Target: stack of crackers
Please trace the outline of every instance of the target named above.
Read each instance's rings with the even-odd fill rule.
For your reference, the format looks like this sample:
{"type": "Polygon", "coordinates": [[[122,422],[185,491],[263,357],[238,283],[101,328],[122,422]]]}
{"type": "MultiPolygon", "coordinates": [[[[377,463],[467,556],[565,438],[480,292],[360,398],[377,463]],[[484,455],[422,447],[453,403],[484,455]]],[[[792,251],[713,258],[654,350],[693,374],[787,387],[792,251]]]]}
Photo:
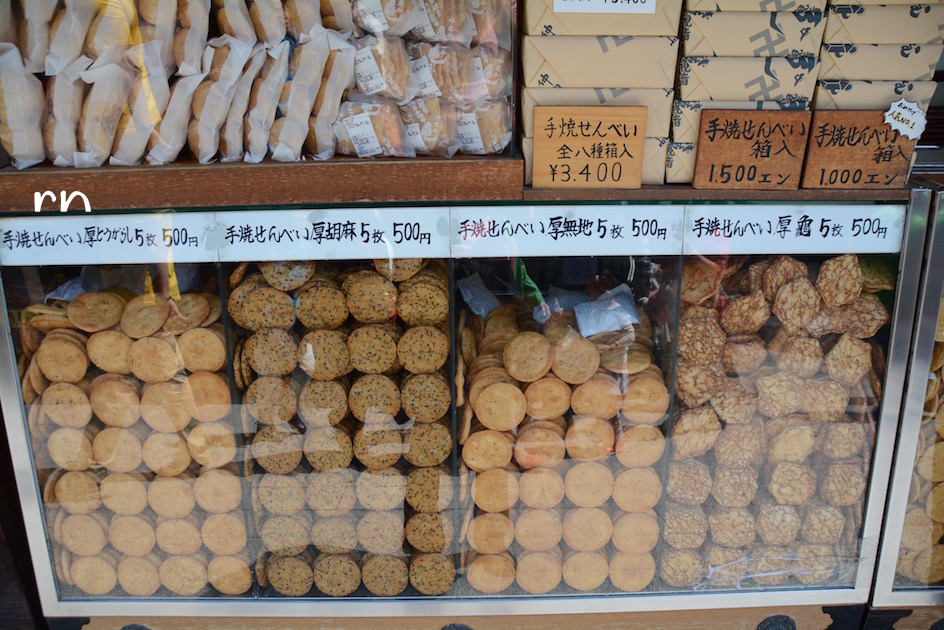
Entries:
{"type": "Polygon", "coordinates": [[[456,566],[450,554],[455,530],[449,510],[453,496],[452,476],[444,466],[452,453],[451,415],[452,397],[448,379],[450,298],[447,265],[439,259],[375,260],[372,267],[357,263],[271,262],[238,265],[230,276],[229,314],[239,328],[234,353],[236,385],[243,392],[241,410],[253,457],[245,462],[260,543],[256,574],[261,585],[285,596],[321,595],[339,597],[361,592],[392,598],[412,586],[416,593],[438,596],[453,587],[456,566]]]}
{"type": "Polygon", "coordinates": [[[461,313],[459,329],[458,388],[464,394],[460,414],[460,493],[465,512],[460,534],[464,547],[462,569],[468,585],[478,593],[503,593],[515,585],[526,594],[539,594],[570,589],[582,592],[601,590],[636,591],[644,589],[655,575],[656,565],[651,553],[660,540],[660,526],[653,509],[662,497],[662,482],[652,466],[660,460],[666,444],[659,426],[669,410],[669,397],[660,369],[653,364],[651,324],[640,308],[640,323],[630,329],[583,338],[572,310],[553,313],[542,326],[532,319],[531,308],[517,300],[490,311],[485,319],[461,313]],[[473,478],[467,492],[464,483],[467,476],[473,478]]]}
{"type": "Polygon", "coordinates": [[[894,288],[894,274],[887,282],[868,274],[870,269],[854,253],[833,258],[772,256],[721,259],[691,258],[684,262],[681,291],[682,312],[678,330],[676,388],[681,410],[671,423],[672,460],[668,472],[660,576],[666,587],[688,589],[699,586],[849,585],[855,574],[874,431],[884,379],[883,343],[877,336],[890,317],[876,291],[894,288]]]}
{"type": "Polygon", "coordinates": [[[921,427],[899,551],[897,572],[904,584],[915,582],[925,585],[944,582],[944,546],[940,543],[944,535],[944,455],[944,390],[941,381],[944,375],[944,308],[939,311],[931,364],[925,394],[925,401],[921,427]]]}
{"type": "Polygon", "coordinates": [[[226,355],[219,297],[208,293],[189,293],[175,300],[151,293],[123,296],[116,292],[86,292],[66,304],[27,306],[21,328],[22,393],[27,407],[30,436],[40,478],[58,581],[91,596],[192,596],[212,594],[239,595],[251,590],[252,578],[245,547],[247,538],[241,479],[230,464],[236,459],[237,442],[231,414],[231,393],[225,373],[226,355]]]}

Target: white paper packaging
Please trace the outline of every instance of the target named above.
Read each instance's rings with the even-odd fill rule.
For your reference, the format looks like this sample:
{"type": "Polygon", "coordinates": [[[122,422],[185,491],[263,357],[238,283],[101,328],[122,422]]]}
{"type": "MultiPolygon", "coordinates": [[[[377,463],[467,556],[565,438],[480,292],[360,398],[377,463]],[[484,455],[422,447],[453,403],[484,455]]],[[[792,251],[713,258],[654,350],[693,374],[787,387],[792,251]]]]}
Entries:
{"type": "Polygon", "coordinates": [[[64,68],[49,81],[47,89],[47,98],[49,109],[49,117],[44,126],[44,140],[46,155],[56,166],[72,166],[74,162],[74,155],[77,151],[77,126],[81,116],[86,86],[80,75],[91,65],[91,59],[83,56],[64,68]]]}
{"type": "Polygon", "coordinates": [[[175,42],[179,37],[184,40],[184,54],[182,58],[176,60],[179,76],[188,76],[202,73],[202,56],[207,43],[209,26],[209,19],[211,0],[188,0],[186,7],[187,17],[190,26],[180,30],[175,37],[175,42]]]}
{"type": "Polygon", "coordinates": [[[13,43],[0,43],[0,95],[5,111],[0,110],[0,140],[17,169],[23,169],[43,161],[45,157],[42,134],[42,119],[45,113],[43,89],[40,81],[25,68],[19,49],[13,43]]]}
{"type": "Polygon", "coordinates": [[[345,31],[357,34],[358,30],[354,22],[352,3],[347,0],[325,0],[324,6],[325,11],[322,15],[322,19],[326,28],[330,27],[343,32],[345,31]]]}
{"type": "Polygon", "coordinates": [[[314,26],[310,32],[302,37],[303,43],[294,51],[291,64],[293,76],[286,106],[284,121],[278,137],[278,144],[272,147],[272,158],[277,161],[286,162],[299,161],[303,144],[308,135],[309,128],[308,123],[322,81],[325,65],[330,51],[330,47],[326,30],[320,26],[314,26]]]}
{"type": "Polygon", "coordinates": [[[251,45],[255,43],[257,38],[248,7],[245,0],[220,0],[214,4],[217,8],[217,23],[223,33],[244,41],[251,45]]]}
{"type": "Polygon", "coordinates": [[[125,108],[127,100],[134,78],[132,72],[123,65],[115,62],[98,66],[93,64],[91,68],[82,73],[82,79],[92,86],[85,100],[77,134],[78,150],[74,155],[74,163],[77,168],[97,167],[102,165],[110,156],[118,123],[125,108]]]}
{"type": "Polygon", "coordinates": [[[286,24],[286,19],[281,0],[249,0],[249,11],[255,30],[256,37],[267,45],[272,46],[284,39],[287,31],[286,24]]]}
{"type": "Polygon", "coordinates": [[[198,124],[199,148],[196,152],[200,164],[209,164],[214,160],[219,147],[220,131],[226,119],[244,67],[252,52],[252,46],[240,40],[225,35],[210,41],[208,47],[209,55],[205,55],[204,70],[209,73],[214,48],[229,47],[229,53],[220,71],[218,79],[211,84],[198,124]]]}
{"type": "Polygon", "coordinates": [[[333,156],[335,151],[335,137],[331,126],[339,115],[341,101],[345,91],[355,86],[354,65],[354,48],[347,40],[343,39],[335,32],[328,30],[327,34],[331,50],[319,90],[312,111],[313,116],[309,119],[306,149],[313,154],[316,159],[325,160],[333,156]]]}
{"type": "Polygon", "coordinates": [[[89,27],[85,43],[84,53],[95,60],[95,65],[99,66],[120,61],[124,53],[132,45],[132,27],[137,23],[137,14],[132,4],[119,0],[106,0],[97,3],[100,8],[89,27]]]}
{"type": "Polygon", "coordinates": [[[287,24],[287,31],[297,42],[303,34],[309,32],[314,25],[322,25],[321,13],[319,0],[285,0],[284,7],[285,16],[287,24]]]}
{"type": "Polygon", "coordinates": [[[269,133],[274,120],[283,85],[288,75],[290,48],[288,41],[284,41],[267,51],[270,58],[265,62],[262,75],[257,79],[258,89],[254,86],[255,96],[254,105],[247,113],[244,122],[244,161],[251,163],[257,163],[262,161],[267,154],[269,133]]]}
{"type": "Polygon", "coordinates": [[[172,87],[169,101],[164,116],[152,135],[146,160],[152,164],[166,164],[174,161],[186,142],[188,127],[191,116],[193,94],[206,75],[202,72],[181,78],[172,87]]]}
{"type": "Polygon", "coordinates": [[[24,65],[28,72],[35,73],[43,72],[45,65],[45,58],[48,52],[50,36],[49,32],[50,22],[57,6],[58,0],[22,0],[23,20],[21,24],[20,38],[19,42],[24,65]]]}
{"type": "Polygon", "coordinates": [[[265,50],[261,44],[257,44],[254,48],[249,61],[246,65],[245,69],[237,84],[227,117],[220,134],[220,145],[221,161],[226,162],[242,161],[244,156],[243,145],[243,120],[248,107],[251,88],[254,80],[258,75],[267,57],[265,50]]]}
{"type": "Polygon", "coordinates": [[[51,39],[49,52],[45,60],[45,75],[54,76],[78,58],[81,54],[89,27],[96,13],[97,0],[65,0],[65,7],[61,9],[62,15],[51,39]]]}
{"type": "Polygon", "coordinates": [[[167,74],[160,54],[161,48],[158,42],[149,43],[132,47],[126,54],[126,58],[138,67],[139,72],[130,94],[130,117],[124,129],[116,138],[109,164],[122,165],[131,165],[139,163],[144,156],[151,133],[161,120],[168,104],[170,93],[167,74]]]}
{"type": "Polygon", "coordinates": [[[157,0],[156,7],[153,18],[154,35],[153,40],[159,43],[161,59],[167,76],[172,76],[176,66],[174,58],[174,38],[177,25],[177,0],[157,0]]]}

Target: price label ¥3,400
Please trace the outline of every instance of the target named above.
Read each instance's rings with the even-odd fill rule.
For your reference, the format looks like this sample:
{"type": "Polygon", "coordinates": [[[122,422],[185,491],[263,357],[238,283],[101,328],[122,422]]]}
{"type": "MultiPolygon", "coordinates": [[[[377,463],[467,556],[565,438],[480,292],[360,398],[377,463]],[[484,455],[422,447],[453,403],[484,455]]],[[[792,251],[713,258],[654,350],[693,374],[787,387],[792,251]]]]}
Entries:
{"type": "Polygon", "coordinates": [[[216,213],[218,228],[216,236],[221,261],[316,260],[449,257],[449,208],[434,208],[402,208],[379,210],[359,209],[276,211],[254,213],[238,212],[216,213]]]}
{"type": "Polygon", "coordinates": [[[684,238],[684,253],[707,255],[786,254],[898,253],[901,249],[905,223],[906,207],[902,205],[825,206],[812,205],[794,205],[688,206],[684,238]]]}
{"type": "Polygon", "coordinates": [[[163,214],[54,216],[12,218],[0,220],[0,264],[7,266],[28,266],[74,264],[143,264],[161,262],[217,262],[217,253],[212,235],[215,227],[213,213],[167,213],[163,214]]]}
{"type": "Polygon", "coordinates": [[[526,256],[617,256],[640,255],[678,255],[681,251],[681,237],[683,218],[683,206],[512,206],[508,207],[455,207],[452,212],[451,246],[452,256],[458,258],[526,256]]]}

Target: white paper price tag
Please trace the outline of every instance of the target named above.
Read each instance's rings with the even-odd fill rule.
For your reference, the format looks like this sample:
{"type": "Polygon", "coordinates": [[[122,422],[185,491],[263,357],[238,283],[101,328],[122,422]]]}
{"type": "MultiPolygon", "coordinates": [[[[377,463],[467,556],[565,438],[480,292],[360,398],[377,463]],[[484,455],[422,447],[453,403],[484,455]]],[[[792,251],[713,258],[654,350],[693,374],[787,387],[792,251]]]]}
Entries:
{"type": "Polygon", "coordinates": [[[419,91],[415,98],[437,97],[442,95],[441,91],[436,83],[427,57],[423,56],[418,59],[410,60],[410,69],[415,81],[419,86],[419,91]]]}
{"type": "Polygon", "coordinates": [[[884,115],[884,121],[903,136],[912,139],[919,139],[925,130],[926,122],[926,114],[917,104],[903,99],[893,102],[884,115]]]}
{"type": "Polygon", "coordinates": [[[358,16],[365,29],[370,32],[375,34],[379,34],[389,29],[389,25],[382,6],[381,0],[357,0],[355,5],[358,16]]]}
{"type": "Polygon", "coordinates": [[[619,256],[642,255],[680,255],[682,248],[683,206],[581,206],[457,207],[452,210],[452,256],[460,258],[531,256],[619,256]]]}
{"type": "Polygon", "coordinates": [[[217,234],[221,262],[280,260],[311,260],[368,259],[449,257],[448,208],[397,208],[392,213],[389,209],[381,210],[359,209],[275,211],[267,212],[217,212],[218,229],[217,234]]]}
{"type": "Polygon", "coordinates": [[[344,125],[354,145],[357,156],[361,158],[373,157],[382,154],[383,152],[370,119],[370,116],[366,113],[361,113],[343,119],[344,125]]]}
{"type": "Polygon", "coordinates": [[[820,206],[810,205],[789,205],[689,206],[686,214],[684,253],[705,255],[786,254],[899,253],[902,245],[906,208],[900,205],[820,206]]]}
{"type": "Polygon", "coordinates": [[[366,47],[357,50],[355,54],[355,72],[357,82],[360,88],[365,94],[370,95],[387,90],[387,85],[370,48],[366,47]]]}
{"type": "Polygon", "coordinates": [[[0,265],[9,266],[111,264],[144,264],[164,262],[217,262],[217,256],[213,235],[215,225],[212,213],[171,213],[167,214],[54,216],[12,218],[0,220],[0,265]]]}
{"type": "Polygon", "coordinates": [[[423,138],[420,126],[416,123],[407,123],[405,126],[407,137],[417,154],[425,154],[429,152],[428,148],[423,138]]]}
{"type": "Polygon", "coordinates": [[[479,155],[485,154],[485,149],[478,123],[476,114],[473,112],[467,112],[459,110],[457,113],[457,126],[461,150],[463,153],[479,155]]]}
{"type": "Polygon", "coordinates": [[[656,0],[554,0],[554,13],[600,13],[623,14],[656,14],[656,0]]]}

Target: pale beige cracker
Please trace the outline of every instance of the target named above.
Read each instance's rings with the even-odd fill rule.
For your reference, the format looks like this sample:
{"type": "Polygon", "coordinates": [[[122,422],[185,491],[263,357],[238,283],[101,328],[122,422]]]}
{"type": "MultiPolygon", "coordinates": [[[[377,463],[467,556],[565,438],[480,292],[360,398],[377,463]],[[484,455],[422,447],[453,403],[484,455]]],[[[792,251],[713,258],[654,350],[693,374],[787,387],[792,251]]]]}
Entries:
{"type": "Polygon", "coordinates": [[[347,468],[351,462],[354,456],[352,441],[350,435],[342,429],[337,427],[311,428],[306,433],[303,448],[306,459],[315,471],[324,471],[347,468]]]}
{"type": "Polygon", "coordinates": [[[194,418],[201,422],[215,422],[227,416],[231,409],[232,405],[229,387],[225,379],[217,373],[204,371],[190,374],[187,378],[194,401],[194,418]]]}
{"type": "Polygon", "coordinates": [[[201,592],[207,586],[206,559],[202,556],[171,556],[164,560],[159,570],[162,584],[173,593],[185,597],[192,597],[201,592]]]}
{"type": "Polygon", "coordinates": [[[201,294],[190,293],[181,295],[179,300],[174,300],[168,316],[163,325],[163,330],[172,334],[178,335],[186,331],[200,326],[210,313],[209,301],[201,294]]]}
{"type": "Polygon", "coordinates": [[[171,337],[146,337],[135,341],[129,351],[129,363],[132,373],[139,379],[147,383],[157,383],[171,380],[183,367],[183,363],[177,347],[176,338],[171,337]]]}
{"type": "Polygon", "coordinates": [[[167,433],[174,433],[181,430],[187,426],[196,413],[195,401],[189,381],[173,381],[153,384],[144,389],[141,396],[141,416],[148,425],[154,430],[167,433]]]}
{"type": "Polygon", "coordinates": [[[449,385],[445,377],[438,373],[409,375],[403,380],[401,389],[402,405],[407,417],[419,423],[428,423],[435,422],[442,418],[448,413],[452,401],[449,385]]]}
{"type": "Polygon", "coordinates": [[[614,479],[613,474],[607,466],[598,462],[580,462],[570,467],[565,476],[565,495],[576,507],[600,507],[614,494],[614,479]]]}
{"type": "Polygon", "coordinates": [[[571,510],[564,515],[562,537],[567,546],[575,551],[590,552],[597,551],[604,548],[611,539],[613,528],[610,516],[606,511],[600,508],[579,508],[571,510]]]}
{"type": "Polygon", "coordinates": [[[443,463],[448,458],[452,451],[452,441],[449,428],[445,422],[425,423],[416,423],[411,427],[406,429],[403,434],[403,454],[405,459],[414,466],[423,467],[437,466],[443,463]]]}
{"type": "Polygon", "coordinates": [[[42,396],[42,412],[55,424],[62,427],[81,428],[86,426],[92,418],[93,409],[86,393],[79,387],[70,383],[62,382],[56,382],[47,387],[42,396]]]}
{"type": "Polygon", "coordinates": [[[67,314],[71,322],[78,328],[86,332],[92,333],[112,328],[120,322],[125,305],[125,300],[116,294],[107,292],[86,292],[73,299],[67,307],[67,314]]]}
{"type": "Polygon", "coordinates": [[[476,506],[487,512],[503,512],[514,505],[518,497],[518,485],[517,476],[505,469],[493,469],[476,474],[471,487],[471,495],[476,506]]]}
{"type": "Polygon", "coordinates": [[[470,435],[463,445],[462,452],[462,459],[471,470],[478,472],[495,468],[503,468],[511,462],[513,451],[512,446],[502,433],[494,430],[482,430],[470,435]]]}
{"type": "Polygon", "coordinates": [[[142,446],[138,436],[133,430],[116,427],[107,427],[95,437],[92,446],[93,456],[96,462],[100,464],[108,471],[128,473],[137,470],[141,463],[143,455],[142,446]]]}
{"type": "Polygon", "coordinates": [[[622,429],[617,436],[614,448],[617,459],[626,467],[644,467],[651,466],[661,458],[665,450],[666,442],[664,435],[657,427],[647,426],[629,426],[622,429]]]}
{"type": "Polygon", "coordinates": [[[404,521],[402,512],[384,511],[368,511],[363,514],[357,526],[357,531],[359,546],[370,553],[379,554],[396,554],[401,551],[404,540],[404,521]]]}
{"type": "Polygon", "coordinates": [[[518,557],[516,568],[516,582],[521,589],[528,593],[537,595],[546,593],[554,589],[560,584],[562,577],[562,563],[563,559],[559,549],[554,549],[555,553],[547,551],[533,551],[524,553],[518,557]]]}
{"type": "Polygon", "coordinates": [[[146,480],[141,474],[110,473],[100,482],[100,495],[103,505],[116,514],[127,515],[140,514],[148,505],[147,491],[148,485],[146,480]]]}
{"type": "Polygon", "coordinates": [[[706,540],[709,527],[707,518],[703,508],[699,506],[687,506],[668,502],[665,507],[663,537],[664,542],[674,549],[698,549],[706,540]]]}
{"type": "Polygon", "coordinates": [[[170,305],[167,297],[152,293],[145,293],[134,298],[126,304],[120,318],[120,325],[123,332],[133,339],[139,339],[152,335],[161,329],[167,319],[170,312],[170,305]]]}
{"type": "Polygon", "coordinates": [[[615,548],[622,552],[632,554],[647,553],[653,550],[659,542],[661,532],[659,522],[653,512],[641,512],[639,513],[621,513],[614,518],[612,541],[615,548]]]}
{"type": "Polygon", "coordinates": [[[627,512],[645,512],[656,506],[661,499],[663,491],[662,481],[652,468],[637,468],[623,470],[614,478],[613,493],[613,499],[617,506],[627,512]]]}
{"type": "Polygon", "coordinates": [[[417,326],[407,330],[402,337],[397,345],[397,354],[400,364],[409,372],[415,374],[430,373],[438,371],[445,365],[449,352],[449,340],[447,335],[438,328],[431,326],[417,326]]]}
{"type": "Polygon", "coordinates": [[[157,515],[173,519],[178,519],[186,517],[192,512],[195,506],[195,501],[192,483],[186,479],[171,477],[156,477],[147,486],[147,498],[148,504],[157,515]]]}
{"type": "Polygon", "coordinates": [[[141,399],[137,385],[132,379],[120,377],[103,380],[97,379],[93,381],[89,398],[93,413],[104,424],[108,426],[127,427],[134,425],[141,416],[141,399]]]}
{"type": "Polygon", "coordinates": [[[248,563],[244,557],[233,555],[212,557],[207,567],[207,578],[211,586],[224,595],[240,595],[249,591],[252,587],[252,574],[248,563]]]}
{"type": "Polygon", "coordinates": [[[394,466],[406,450],[402,432],[397,424],[391,420],[386,422],[364,425],[355,432],[353,440],[353,453],[357,460],[366,467],[374,469],[394,466]]]}
{"type": "Polygon", "coordinates": [[[398,295],[397,287],[391,282],[379,274],[369,272],[365,272],[352,281],[346,293],[347,307],[352,316],[358,321],[364,323],[381,323],[393,320],[398,311],[398,295]]]}
{"type": "Polygon", "coordinates": [[[346,384],[343,380],[325,381],[311,380],[303,387],[298,399],[298,416],[311,426],[321,427],[338,425],[348,414],[349,410],[348,398],[349,394],[346,388],[346,384]]]}
{"type": "Polygon", "coordinates": [[[191,461],[190,453],[185,440],[181,435],[173,433],[162,433],[154,432],[147,438],[142,446],[142,455],[145,465],[160,476],[172,477],[181,474],[189,465],[191,461]]]}
{"type": "Polygon", "coordinates": [[[560,464],[563,460],[566,453],[566,445],[564,437],[560,433],[556,425],[550,425],[554,428],[529,425],[528,429],[519,432],[518,438],[514,445],[514,457],[518,466],[524,470],[540,467],[552,468],[560,464]]]}
{"type": "Polygon", "coordinates": [[[399,368],[397,337],[398,331],[379,325],[365,325],[353,330],[347,340],[347,349],[351,364],[354,369],[367,374],[376,374],[385,373],[399,368]]]}
{"type": "Polygon", "coordinates": [[[196,480],[193,487],[194,497],[198,505],[208,512],[213,513],[223,513],[230,512],[238,508],[242,500],[242,484],[239,477],[229,470],[225,469],[205,469],[196,480]]]}
{"type": "Polygon", "coordinates": [[[863,289],[863,275],[857,254],[847,254],[824,261],[821,265],[816,279],[816,288],[828,309],[854,302],[859,296],[863,289]]]}
{"type": "Polygon", "coordinates": [[[311,377],[317,380],[333,380],[350,372],[351,366],[345,335],[340,331],[316,330],[310,332],[304,336],[298,346],[298,366],[311,377]]]}
{"type": "Polygon", "coordinates": [[[607,555],[601,551],[596,552],[571,552],[565,557],[562,569],[562,578],[567,585],[576,590],[585,592],[594,591],[603,585],[609,574],[609,565],[607,555]]]}
{"type": "Polygon", "coordinates": [[[567,453],[570,458],[580,461],[599,461],[606,458],[613,451],[615,443],[615,431],[612,423],[605,419],[588,417],[574,418],[566,433],[565,440],[567,453]]]}
{"type": "Polygon", "coordinates": [[[609,578],[614,587],[622,592],[637,592],[646,588],[654,579],[656,572],[656,562],[650,553],[631,554],[620,551],[613,555],[609,564],[609,578]]]}
{"type": "Polygon", "coordinates": [[[268,284],[281,291],[291,291],[304,285],[315,272],[316,263],[312,261],[272,261],[258,263],[259,270],[268,284]]]}
{"type": "Polygon", "coordinates": [[[354,470],[338,469],[324,472],[314,472],[309,475],[306,491],[306,500],[309,507],[321,516],[342,516],[348,514],[354,509],[357,500],[354,470]]]}
{"type": "Polygon", "coordinates": [[[253,418],[261,423],[271,425],[287,422],[293,418],[297,410],[297,396],[290,384],[278,377],[260,377],[249,386],[243,397],[243,404],[253,418]]]}
{"type": "Polygon", "coordinates": [[[78,342],[57,338],[48,338],[43,340],[36,354],[37,365],[47,379],[52,382],[61,382],[76,383],[82,380],[87,371],[89,360],[85,350],[78,342]]]}
{"type": "Polygon", "coordinates": [[[192,428],[187,437],[187,442],[189,451],[193,460],[202,466],[214,468],[221,467],[236,459],[237,453],[237,446],[235,432],[228,422],[215,422],[213,423],[201,423],[192,428]]]}
{"type": "Polygon", "coordinates": [[[389,377],[381,374],[365,374],[356,380],[352,385],[348,394],[348,405],[352,414],[359,420],[366,423],[384,423],[395,418],[401,408],[401,393],[395,381],[389,377]]]}

